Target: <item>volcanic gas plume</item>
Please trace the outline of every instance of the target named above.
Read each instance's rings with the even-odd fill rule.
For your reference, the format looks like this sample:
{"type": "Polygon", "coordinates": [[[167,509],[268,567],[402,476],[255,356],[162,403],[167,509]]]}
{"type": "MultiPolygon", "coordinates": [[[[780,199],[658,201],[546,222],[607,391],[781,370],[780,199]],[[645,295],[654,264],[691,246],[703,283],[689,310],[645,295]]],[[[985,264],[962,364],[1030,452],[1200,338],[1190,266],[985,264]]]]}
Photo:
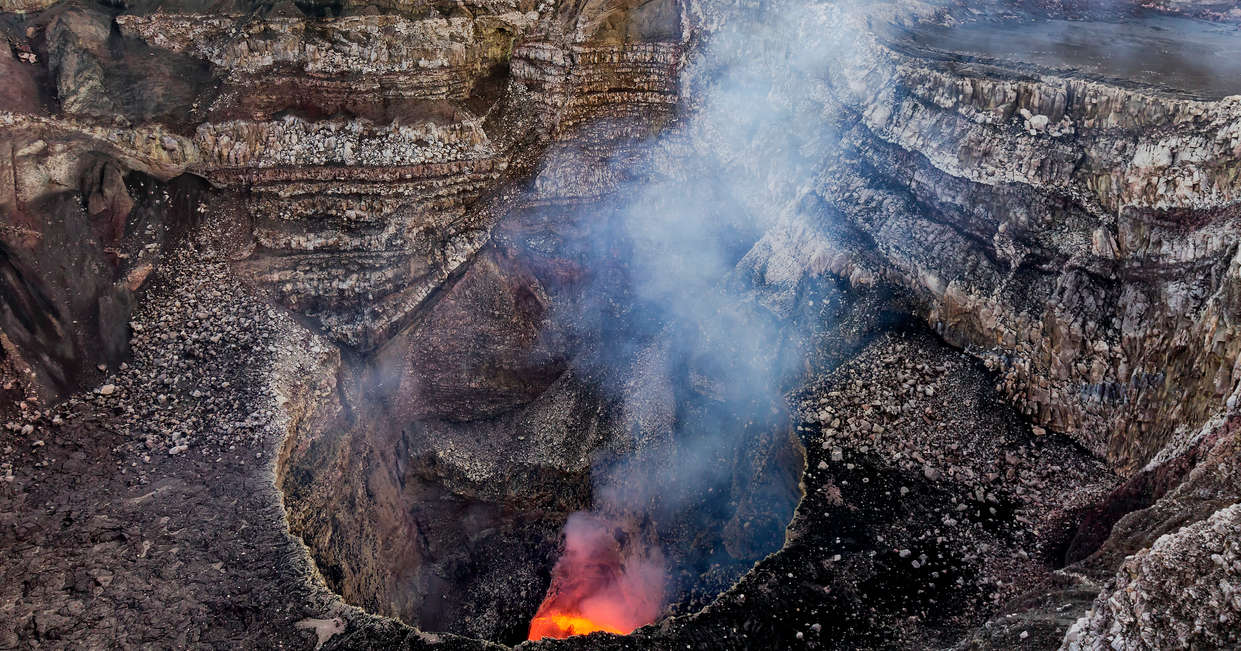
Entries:
{"type": "Polygon", "coordinates": [[[552,582],[545,598],[532,621],[528,638],[534,640],[550,637],[559,638],[601,631],[625,635],[639,627],[654,621],[663,605],[666,579],[662,553],[657,548],[645,544],[618,522],[598,514],[578,513],[570,517],[564,529],[565,548],[553,571],[552,582]]]}
{"type": "Polygon", "coordinates": [[[757,281],[777,283],[779,269],[748,272],[745,257],[763,231],[797,220],[802,203],[788,191],[814,167],[811,160],[834,148],[838,135],[803,83],[782,84],[790,66],[812,74],[823,69],[825,61],[848,52],[847,38],[828,38],[841,16],[831,10],[802,8],[800,0],[790,2],[798,10],[744,12],[714,34],[705,54],[686,63],[685,80],[713,79],[703,101],[638,155],[676,160],[674,165],[651,164],[668,173],[633,179],[611,197],[592,206],[593,241],[582,247],[586,269],[624,268],[626,273],[599,274],[579,311],[601,314],[608,325],[600,360],[579,361],[584,377],[596,368],[623,369],[600,388],[619,402],[634,439],[630,449],[600,455],[592,469],[594,510],[573,517],[565,530],[566,552],[554,567],[551,588],[531,624],[530,639],[605,631],[627,633],[654,620],[668,601],[671,613],[745,572],[756,560],[779,547],[799,494],[797,484],[736,481],[750,460],[774,454],[790,425],[782,394],[803,370],[797,351],[802,334],[778,325],[789,313],[794,287],[774,295],[758,291],[757,281]],[[641,535],[624,535],[618,520],[641,522],[641,535]],[[664,387],[673,400],[655,398],[651,387],[664,387]],[[619,314],[611,297],[617,296],[630,297],[619,314]],[[664,582],[663,558],[675,569],[664,582]]]}

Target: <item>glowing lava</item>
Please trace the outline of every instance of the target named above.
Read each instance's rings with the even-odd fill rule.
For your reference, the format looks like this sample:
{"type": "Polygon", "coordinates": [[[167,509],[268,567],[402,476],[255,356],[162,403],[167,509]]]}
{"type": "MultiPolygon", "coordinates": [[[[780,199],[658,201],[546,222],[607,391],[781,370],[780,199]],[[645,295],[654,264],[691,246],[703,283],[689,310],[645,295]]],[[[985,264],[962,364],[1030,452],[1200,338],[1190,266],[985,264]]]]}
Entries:
{"type": "Polygon", "coordinates": [[[565,552],[553,568],[552,581],[544,600],[532,621],[528,638],[535,641],[546,637],[561,638],[598,632],[605,632],[624,635],[655,620],[663,604],[665,577],[662,554],[656,549],[648,549],[635,542],[639,537],[627,534],[622,527],[601,516],[577,512],[565,524],[565,552]]]}
{"type": "Polygon", "coordinates": [[[632,631],[615,628],[596,622],[584,617],[562,614],[553,614],[542,616],[537,616],[532,621],[528,639],[533,640],[541,639],[546,637],[563,638],[574,635],[583,635],[595,632],[605,632],[624,635],[632,631]]]}

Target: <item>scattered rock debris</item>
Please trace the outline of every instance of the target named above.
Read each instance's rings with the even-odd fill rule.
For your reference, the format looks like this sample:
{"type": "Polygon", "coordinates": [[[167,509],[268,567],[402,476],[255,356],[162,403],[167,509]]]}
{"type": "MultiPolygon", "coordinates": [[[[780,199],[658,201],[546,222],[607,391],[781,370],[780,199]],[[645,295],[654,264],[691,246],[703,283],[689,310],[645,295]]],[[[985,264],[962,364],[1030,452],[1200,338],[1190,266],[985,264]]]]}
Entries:
{"type": "Polygon", "coordinates": [[[177,250],[133,316],[132,359],[95,391],[82,392],[49,410],[25,402],[0,431],[0,534],[9,558],[0,568],[0,648],[93,648],[120,646],[310,648],[293,635],[295,621],[342,605],[315,580],[302,548],[287,533],[278,495],[272,483],[271,462],[287,425],[276,395],[292,390],[286,380],[310,375],[325,347],[280,311],[252,300],[229,274],[224,259],[197,245],[177,250]]]}

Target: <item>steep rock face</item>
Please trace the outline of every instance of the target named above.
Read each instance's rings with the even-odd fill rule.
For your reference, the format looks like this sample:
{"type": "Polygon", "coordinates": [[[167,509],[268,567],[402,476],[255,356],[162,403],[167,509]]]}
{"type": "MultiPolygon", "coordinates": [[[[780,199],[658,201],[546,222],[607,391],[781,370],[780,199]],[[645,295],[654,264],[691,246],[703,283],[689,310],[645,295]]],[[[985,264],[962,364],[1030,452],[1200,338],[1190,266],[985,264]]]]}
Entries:
{"type": "MultiPolygon", "coordinates": [[[[851,56],[834,58],[825,88],[807,93],[807,106],[837,120],[840,149],[828,151],[807,197],[746,256],[743,265],[793,296],[807,279],[829,272],[860,286],[889,282],[912,291],[920,315],[947,340],[973,352],[1001,374],[999,385],[1037,424],[1069,434],[1131,478],[1086,519],[1067,558],[1065,595],[1104,589],[1090,619],[1077,624],[1077,640],[1119,639],[1135,645],[1195,639],[1210,645],[1231,640],[1229,590],[1213,596],[1211,608],[1222,620],[1190,634],[1178,616],[1158,623],[1137,613],[1206,578],[1206,567],[1163,575],[1165,559],[1112,575],[1125,557],[1237,501],[1241,491],[1226,463],[1235,440],[1230,428],[1239,378],[1236,324],[1238,103],[1216,88],[1172,75],[1136,81],[1074,73],[1072,56],[1053,70],[1027,61],[952,51],[950,26],[931,48],[916,14],[901,13],[891,26],[869,31],[860,22],[846,29],[851,56]],[[1144,585],[1163,584],[1145,603],[1130,578],[1134,572],[1145,572],[1144,585]]],[[[923,11],[922,18],[950,22],[971,18],[947,8],[923,11]]],[[[1073,617],[1042,611],[1038,615],[1055,636],[1073,617]]],[[[1017,644],[1019,628],[1008,638],[992,636],[989,645],[1017,644]]],[[[894,18],[882,4],[871,9],[872,20],[894,18]]],[[[1194,546],[1168,543],[1161,559],[1194,546]]],[[[1187,39],[1198,25],[1169,23],[1187,39]]],[[[1224,565],[1225,583],[1236,574],[1224,565]]]]}
{"type": "Polygon", "coordinates": [[[10,355],[31,374],[34,391],[45,400],[56,398],[90,380],[97,365],[114,366],[123,362],[128,349],[128,314],[137,291],[142,287],[163,253],[196,221],[198,202],[204,188],[194,179],[182,179],[167,185],[141,172],[125,173],[125,162],[89,148],[99,133],[48,142],[57,127],[41,121],[35,130],[15,127],[23,122],[13,118],[0,171],[9,180],[0,191],[0,203],[11,217],[5,222],[1,246],[4,260],[3,327],[10,355]],[[63,188],[48,193],[48,187],[63,188]]]}
{"type": "MultiPolygon", "coordinates": [[[[1237,502],[1241,499],[1241,477],[1238,473],[1238,418],[1230,408],[1204,425],[1187,445],[1165,452],[1101,503],[1098,513],[1107,531],[1106,538],[1094,553],[1072,566],[1075,571],[1104,587],[1091,607],[1066,635],[1062,649],[1096,648],[1104,643],[1126,648],[1206,645],[1224,647],[1237,644],[1237,573],[1235,535],[1237,502]]],[[[1089,526],[1082,526],[1078,536],[1091,534],[1089,526]]],[[[1228,402],[1235,402],[1235,391],[1228,402]]]]}
{"type": "MultiPolygon", "coordinates": [[[[126,34],[160,47],[205,58],[223,78],[223,88],[191,142],[201,161],[190,168],[229,192],[241,192],[239,214],[247,229],[235,268],[260,290],[351,351],[339,372],[337,395],[312,419],[311,433],[292,441],[278,470],[293,530],[304,537],[328,583],[353,602],[431,630],[516,641],[546,587],[560,524],[569,512],[589,506],[590,451],[619,436],[591,383],[564,368],[567,350],[545,331],[549,299],[538,281],[502,251],[483,248],[497,219],[514,208],[510,185],[537,161],[544,146],[577,122],[612,119],[618,125],[596,154],[608,156],[607,145],[651,126],[640,118],[652,104],[667,113],[676,102],[677,43],[567,43],[552,25],[533,26],[537,13],[412,21],[398,16],[370,16],[311,22],[301,19],[268,20],[255,26],[238,18],[152,15],[117,19],[126,34]],[[551,60],[551,74],[532,73],[527,60],[551,60]],[[538,32],[515,48],[512,40],[523,30],[538,32]]],[[[611,29],[629,29],[609,7],[590,8],[608,14],[611,29]]]]}
{"type": "Polygon", "coordinates": [[[1089,649],[1107,645],[1116,649],[1187,647],[1197,646],[1223,648],[1235,645],[1238,612],[1241,608],[1236,580],[1239,553],[1237,540],[1241,530],[1241,505],[1233,504],[1200,521],[1158,538],[1148,547],[1127,558],[1118,572],[1115,585],[1066,636],[1064,649],[1089,649]]]}
{"type": "Polygon", "coordinates": [[[831,99],[846,116],[842,154],[815,193],[872,240],[878,257],[848,253],[849,241],[810,225],[810,242],[792,244],[801,225],[774,234],[759,263],[809,271],[822,267],[865,283],[876,277],[910,288],[922,303],[921,313],[946,339],[975,352],[1003,375],[1000,385],[1037,423],[1072,435],[1125,473],[1135,473],[1078,532],[1078,555],[1100,549],[1071,568],[1068,577],[1091,576],[1105,589],[1065,642],[1070,648],[1095,648],[1104,640],[1113,645],[1235,644],[1231,583],[1237,576],[1211,536],[1226,537],[1231,514],[1224,510],[1241,496],[1232,464],[1236,439],[1231,425],[1238,381],[1237,292],[1237,98],[1082,79],[1019,62],[987,61],[922,48],[903,31],[864,44],[856,67],[843,69],[831,99]],[[1203,594],[1211,614],[1152,616],[1185,594],[1203,594]],[[1200,545],[1217,551],[1208,565],[1196,560],[1200,545]]]}
{"type": "Polygon", "coordinates": [[[466,208],[500,177],[506,161],[491,147],[476,118],[461,104],[484,71],[506,55],[514,31],[534,19],[515,13],[518,25],[458,18],[410,20],[400,16],[356,16],[311,23],[302,17],[270,17],[254,22],[239,16],[156,15],[119,17],[122,31],[164,50],[189,53],[209,61],[225,83],[209,112],[226,119],[200,124],[194,137],[204,162],[196,169],[223,187],[247,191],[246,210],[253,229],[253,251],[238,267],[261,289],[353,350],[370,351],[410,322],[419,305],[486,241],[486,221],[467,217],[466,208]],[[290,111],[307,115],[272,120],[273,115],[290,111]]]}
{"type": "Polygon", "coordinates": [[[116,20],[123,34],[142,40],[161,50],[184,53],[209,61],[219,71],[228,71],[223,87],[210,108],[213,119],[233,117],[263,119],[287,110],[302,110],[323,116],[345,111],[365,115],[386,110],[399,112],[404,104],[411,113],[429,101],[467,100],[483,73],[506,62],[515,39],[533,25],[540,14],[511,5],[502,13],[487,13],[476,18],[464,15],[414,19],[399,15],[349,16],[313,22],[300,15],[284,17],[270,15],[256,21],[245,15],[203,17],[195,14],[125,15],[116,20]]]}
{"type": "Polygon", "coordinates": [[[950,341],[976,348],[1005,374],[1005,390],[1046,426],[1069,433],[1122,468],[1140,467],[1175,436],[1200,425],[1233,389],[1238,351],[1230,329],[1234,273],[1238,105],[1234,99],[1192,100],[1030,71],[1017,79],[994,66],[947,60],[893,42],[866,42],[860,66],[844,70],[837,88],[842,110],[856,117],[843,136],[846,156],[816,192],[871,236],[884,262],[867,270],[891,277],[924,297],[926,318],[950,341]]]}
{"type": "MultiPolygon", "coordinates": [[[[521,174],[555,132],[595,117],[610,116],[619,123],[641,125],[650,105],[666,113],[673,104],[678,45],[630,43],[630,38],[678,36],[677,16],[650,3],[631,20],[606,4],[553,16],[515,5],[477,6],[478,15],[414,18],[398,15],[360,15],[321,20],[275,13],[257,20],[238,14],[155,13],[118,15],[119,36],[109,32],[108,15],[76,8],[56,13],[40,36],[48,43],[48,70],[58,87],[60,118],[27,113],[6,116],[5,129],[16,138],[11,167],[26,159],[31,173],[13,172],[22,197],[40,196],[56,183],[75,185],[82,153],[102,151],[118,159],[122,170],[137,169],[165,179],[186,171],[207,176],[217,187],[244,194],[254,247],[238,267],[259,288],[353,350],[372,351],[413,320],[423,302],[481,247],[499,214],[493,204],[470,205],[521,174]],[[537,50],[553,62],[554,72],[525,83],[525,56],[537,50]],[[47,160],[37,142],[67,143],[64,164],[47,160]],[[561,33],[563,22],[577,33],[572,44],[561,33]],[[502,130],[484,126],[484,118],[506,123],[502,130]],[[22,142],[36,141],[36,150],[24,151],[22,142]],[[516,71],[504,98],[510,67],[516,71]],[[597,25],[595,11],[610,17],[597,25]],[[501,137],[493,144],[487,130],[501,137]]],[[[645,127],[623,126],[602,147],[645,127]]]]}
{"type": "Polygon", "coordinates": [[[371,350],[408,323],[420,303],[486,240],[486,223],[467,217],[465,207],[500,176],[504,162],[493,157],[480,130],[470,123],[443,130],[432,123],[419,128],[399,127],[377,128],[361,122],[308,123],[292,118],[277,123],[244,123],[200,128],[199,141],[234,148],[226,156],[228,167],[209,173],[217,181],[249,189],[247,208],[253,227],[254,251],[240,268],[280,303],[304,315],[338,341],[358,350],[371,350]],[[355,149],[375,158],[368,161],[354,159],[355,149]],[[279,153],[277,157],[263,157],[263,152],[279,153]]]}

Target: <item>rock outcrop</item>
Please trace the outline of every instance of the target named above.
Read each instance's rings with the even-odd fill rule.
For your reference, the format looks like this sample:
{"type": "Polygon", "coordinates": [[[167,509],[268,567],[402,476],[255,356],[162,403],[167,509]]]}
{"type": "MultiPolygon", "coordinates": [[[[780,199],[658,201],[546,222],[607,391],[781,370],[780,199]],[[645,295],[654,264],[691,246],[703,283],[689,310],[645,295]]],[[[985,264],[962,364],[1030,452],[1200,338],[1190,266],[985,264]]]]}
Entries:
{"type": "Polygon", "coordinates": [[[1139,91],[1034,71],[1014,80],[995,66],[947,60],[940,54],[915,50],[899,40],[868,42],[837,85],[842,109],[857,117],[841,138],[848,162],[836,164],[816,192],[872,238],[883,262],[867,271],[893,279],[924,297],[926,318],[951,342],[974,348],[1004,375],[1004,388],[1038,421],[1055,430],[1074,434],[1088,447],[1126,469],[1138,468],[1176,437],[1201,425],[1232,391],[1238,352],[1227,327],[1235,243],[1236,168],[1233,160],[1239,109],[1234,99],[1188,100],[1152,90],[1139,91]]]}

